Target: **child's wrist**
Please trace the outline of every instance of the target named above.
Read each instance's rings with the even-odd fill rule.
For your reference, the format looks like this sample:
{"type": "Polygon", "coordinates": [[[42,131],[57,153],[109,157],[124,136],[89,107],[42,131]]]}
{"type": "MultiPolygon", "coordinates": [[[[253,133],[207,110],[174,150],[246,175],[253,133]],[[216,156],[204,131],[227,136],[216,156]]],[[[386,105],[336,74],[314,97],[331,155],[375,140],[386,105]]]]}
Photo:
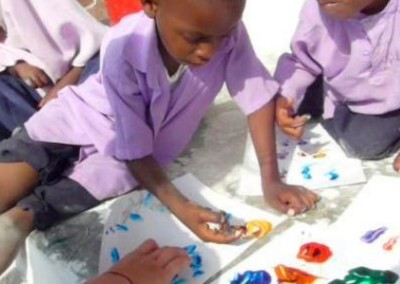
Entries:
{"type": "MultiPolygon", "coordinates": [[[[115,279],[120,278],[118,279],[125,281],[122,283],[130,284],[134,284],[132,280],[126,275],[123,273],[121,273],[116,271],[110,270],[112,271],[108,271],[104,274],[113,277],[115,279]]],[[[115,283],[114,280],[113,283],[115,283]]],[[[119,281],[118,283],[120,283],[119,281]]]]}

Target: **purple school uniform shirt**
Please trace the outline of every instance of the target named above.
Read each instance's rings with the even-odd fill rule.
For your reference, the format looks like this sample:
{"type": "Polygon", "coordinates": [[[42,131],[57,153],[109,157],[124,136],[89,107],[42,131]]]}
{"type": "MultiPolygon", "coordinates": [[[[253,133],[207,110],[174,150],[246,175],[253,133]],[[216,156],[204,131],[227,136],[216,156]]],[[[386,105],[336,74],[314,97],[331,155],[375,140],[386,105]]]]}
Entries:
{"type": "Polygon", "coordinates": [[[72,86],[63,90],[57,100],[52,101],[26,123],[26,127],[30,136],[36,140],[76,145],[82,146],[80,158],[76,165],[65,174],[77,181],[98,199],[102,199],[122,194],[132,189],[138,184],[131,175],[124,161],[128,161],[151,155],[163,166],[173,161],[190,141],[202,118],[225,82],[234,100],[245,114],[251,114],[270,101],[278,89],[278,85],[271,77],[254,53],[242,22],[222,46],[209,63],[200,67],[188,68],[171,91],[166,71],[158,50],[155,22],[140,13],[126,18],[111,30],[104,40],[101,52],[102,63],[99,73],[92,76],[80,86],[72,86]]]}
{"type": "Polygon", "coordinates": [[[314,80],[317,75],[323,74],[325,85],[325,95],[324,117],[329,118],[333,117],[335,106],[345,103],[353,112],[365,114],[381,114],[400,109],[400,0],[391,0],[382,12],[371,16],[359,15],[353,19],[344,21],[336,20],[322,11],[316,0],[308,0],[303,9],[298,27],[291,44],[292,54],[284,54],[280,59],[276,72],[275,77],[281,84],[281,95],[293,99],[296,109],[304,96],[306,89],[314,80]]]}
{"type": "Polygon", "coordinates": [[[83,67],[100,48],[101,41],[108,28],[94,18],[75,0],[50,1],[46,0],[0,0],[0,25],[6,30],[7,36],[4,42],[0,42],[0,73],[8,67],[13,66],[19,61],[24,61],[43,70],[55,84],[72,66],[83,67]]]}

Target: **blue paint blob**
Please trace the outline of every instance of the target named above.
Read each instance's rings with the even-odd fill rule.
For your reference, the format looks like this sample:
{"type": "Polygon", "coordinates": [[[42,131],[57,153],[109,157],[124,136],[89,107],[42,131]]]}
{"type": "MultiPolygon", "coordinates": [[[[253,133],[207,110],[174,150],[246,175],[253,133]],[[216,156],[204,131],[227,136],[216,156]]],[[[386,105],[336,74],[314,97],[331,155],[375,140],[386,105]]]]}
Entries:
{"type": "Polygon", "coordinates": [[[171,283],[172,284],[186,284],[188,283],[185,279],[181,278],[177,275],[173,278],[173,279],[171,283]]]}
{"type": "Polygon", "coordinates": [[[194,278],[199,278],[204,275],[204,271],[203,271],[199,269],[198,270],[194,270],[192,276],[194,278]]]}
{"type": "Polygon", "coordinates": [[[372,243],[377,239],[383,234],[386,232],[387,228],[388,227],[380,227],[380,228],[373,230],[367,231],[361,238],[361,240],[367,243],[372,243]]]}
{"type": "Polygon", "coordinates": [[[235,278],[235,279],[231,281],[231,284],[270,284],[271,282],[271,277],[269,273],[265,271],[247,271],[242,274],[238,274],[235,278]]]}
{"type": "Polygon", "coordinates": [[[326,175],[328,175],[330,180],[333,181],[338,179],[339,178],[339,174],[334,170],[333,170],[326,175]]]}
{"type": "Polygon", "coordinates": [[[119,262],[120,260],[120,255],[118,249],[114,247],[114,248],[111,249],[111,254],[110,252],[111,260],[112,264],[115,264],[119,262]]]}
{"type": "Polygon", "coordinates": [[[125,232],[129,231],[129,229],[126,225],[120,224],[116,224],[116,230],[125,232]]]}
{"type": "Polygon", "coordinates": [[[306,165],[308,166],[304,166],[301,172],[301,173],[303,177],[303,178],[308,180],[312,179],[311,170],[310,166],[306,165]]]}
{"type": "Polygon", "coordinates": [[[185,251],[190,255],[191,255],[196,251],[197,247],[196,245],[191,245],[184,247],[185,251]]]}
{"type": "Polygon", "coordinates": [[[142,222],[143,220],[143,218],[140,214],[133,212],[129,215],[129,218],[134,222],[142,222]]]}
{"type": "Polygon", "coordinates": [[[190,267],[195,268],[200,268],[202,265],[202,259],[200,255],[196,254],[197,255],[192,255],[192,262],[190,266],[190,267]]]}

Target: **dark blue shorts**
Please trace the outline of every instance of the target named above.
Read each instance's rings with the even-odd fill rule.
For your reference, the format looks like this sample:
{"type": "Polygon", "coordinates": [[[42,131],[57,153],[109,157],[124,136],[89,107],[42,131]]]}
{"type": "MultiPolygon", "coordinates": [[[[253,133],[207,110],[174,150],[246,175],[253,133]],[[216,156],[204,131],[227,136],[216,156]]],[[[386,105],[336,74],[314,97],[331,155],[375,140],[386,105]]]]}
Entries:
{"type": "Polygon", "coordinates": [[[32,166],[39,173],[40,179],[39,184],[33,189],[32,193],[18,202],[17,206],[23,209],[32,211],[34,215],[34,226],[36,229],[43,230],[61,221],[94,207],[100,203],[97,199],[90,194],[86,189],[77,182],[62,175],[66,170],[71,167],[78,158],[79,152],[79,147],[75,146],[35,141],[30,138],[24,127],[16,131],[13,136],[5,140],[0,143],[0,163],[25,162],[32,166]]]}

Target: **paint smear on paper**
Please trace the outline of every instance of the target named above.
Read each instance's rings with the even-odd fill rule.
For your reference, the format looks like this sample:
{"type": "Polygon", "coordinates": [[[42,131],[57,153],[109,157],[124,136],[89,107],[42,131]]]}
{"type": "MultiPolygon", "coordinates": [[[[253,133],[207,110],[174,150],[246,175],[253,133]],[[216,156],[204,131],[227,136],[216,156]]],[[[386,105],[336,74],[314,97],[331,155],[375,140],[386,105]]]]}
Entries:
{"type": "Polygon", "coordinates": [[[396,236],[391,238],[383,245],[383,249],[389,251],[393,250],[393,248],[396,244],[398,240],[400,237],[400,236],[396,236]]]}
{"type": "Polygon", "coordinates": [[[279,283],[284,283],[289,282],[287,283],[306,284],[312,284],[317,278],[317,277],[301,270],[283,265],[277,265],[279,266],[275,267],[275,272],[278,279],[279,283]]]}
{"type": "Polygon", "coordinates": [[[396,273],[388,270],[382,271],[384,270],[376,270],[370,269],[366,267],[358,267],[349,271],[344,280],[335,280],[330,282],[329,284],[384,284],[382,283],[389,284],[396,283],[399,277],[396,273]]]}
{"type": "Polygon", "coordinates": [[[380,227],[380,228],[373,230],[367,231],[361,238],[361,240],[367,243],[372,243],[376,240],[382,235],[386,232],[387,228],[388,227],[380,227]]]}
{"type": "Polygon", "coordinates": [[[111,259],[112,264],[115,264],[119,262],[120,260],[120,254],[117,248],[113,247],[115,248],[112,248],[110,253],[111,259]]]}

